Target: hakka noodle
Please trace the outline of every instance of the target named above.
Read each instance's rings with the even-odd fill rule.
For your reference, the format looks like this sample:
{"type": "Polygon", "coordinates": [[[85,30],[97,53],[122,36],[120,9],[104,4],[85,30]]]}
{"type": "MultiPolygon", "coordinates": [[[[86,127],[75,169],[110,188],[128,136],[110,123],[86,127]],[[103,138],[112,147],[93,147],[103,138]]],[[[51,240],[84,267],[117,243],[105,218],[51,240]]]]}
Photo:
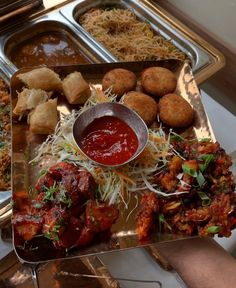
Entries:
{"type": "Polygon", "coordinates": [[[85,30],[98,40],[103,45],[114,55],[121,61],[133,61],[154,60],[171,58],[174,59],[185,60],[186,55],[172,44],[171,42],[154,32],[150,24],[137,19],[135,14],[131,11],[127,9],[114,9],[110,10],[96,9],[92,9],[81,16],[78,20],[85,30]]]}

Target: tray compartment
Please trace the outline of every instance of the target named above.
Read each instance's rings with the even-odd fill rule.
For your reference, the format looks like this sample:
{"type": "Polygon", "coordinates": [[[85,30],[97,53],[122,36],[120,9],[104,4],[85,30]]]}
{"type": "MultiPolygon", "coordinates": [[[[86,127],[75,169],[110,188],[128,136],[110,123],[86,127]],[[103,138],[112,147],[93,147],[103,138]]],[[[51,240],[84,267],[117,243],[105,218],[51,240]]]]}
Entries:
{"type": "Polygon", "coordinates": [[[22,28],[19,24],[11,28],[0,38],[0,59],[5,65],[5,73],[9,78],[16,72],[18,68],[13,62],[13,55],[19,48],[24,42],[30,43],[30,41],[34,41],[38,35],[45,35],[50,33],[59,35],[69,41],[81,55],[83,59],[83,63],[77,63],[75,64],[95,63],[108,62],[110,59],[104,52],[98,49],[95,45],[91,45],[91,42],[81,33],[77,30],[63,17],[57,12],[53,12],[46,15],[42,16],[29,22],[24,24],[22,28]]]}
{"type": "MultiPolygon", "coordinates": [[[[158,8],[158,6],[154,5],[149,1],[145,0],[138,1],[130,0],[127,1],[119,0],[120,1],[108,0],[103,1],[99,0],[94,1],[90,0],[86,1],[82,0],[78,0],[61,8],[60,12],[79,30],[89,38],[96,42],[95,38],[90,35],[76,20],[76,19],[87,11],[93,8],[114,8],[112,7],[128,9],[132,10],[141,21],[147,21],[155,32],[159,34],[166,39],[171,41],[177,48],[184,52],[189,60],[196,79],[197,83],[202,83],[218,70],[224,66],[224,58],[222,54],[211,46],[206,42],[203,43],[202,40],[191,31],[187,31],[186,27],[178,25],[178,27],[172,24],[176,20],[166,17],[164,17],[162,12],[158,8]]],[[[114,62],[119,60],[105,48],[102,48],[113,57],[114,62]]]]}

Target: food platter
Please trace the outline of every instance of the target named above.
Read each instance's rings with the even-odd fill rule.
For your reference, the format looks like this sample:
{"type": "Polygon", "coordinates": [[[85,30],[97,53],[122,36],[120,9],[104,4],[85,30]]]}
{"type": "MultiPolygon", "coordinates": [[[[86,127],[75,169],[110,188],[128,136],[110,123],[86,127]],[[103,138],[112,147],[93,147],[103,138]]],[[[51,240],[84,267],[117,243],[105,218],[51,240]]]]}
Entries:
{"type": "MultiPolygon", "coordinates": [[[[88,82],[94,85],[101,86],[101,80],[105,73],[110,70],[116,68],[126,68],[133,72],[139,77],[141,71],[145,68],[155,66],[159,66],[167,68],[173,72],[177,77],[177,87],[176,92],[188,101],[194,108],[195,112],[195,116],[193,124],[190,128],[178,132],[185,137],[199,138],[210,138],[214,141],[215,139],[201,100],[198,88],[194,80],[191,69],[188,64],[177,60],[163,60],[159,61],[153,61],[126,63],[119,63],[99,64],[50,67],[62,77],[74,71],[80,71],[88,82]]],[[[183,238],[183,235],[179,235],[162,233],[156,233],[148,241],[142,242],[139,241],[135,230],[135,214],[137,213],[132,211],[137,203],[131,199],[128,210],[121,203],[119,209],[121,211],[118,219],[111,229],[111,238],[103,242],[98,243],[79,249],[73,249],[65,254],[55,249],[42,239],[42,237],[38,237],[23,246],[15,246],[15,250],[19,258],[24,262],[35,263],[58,259],[68,257],[79,257],[85,255],[97,254],[107,251],[137,247],[163,241],[174,239],[183,238]]],[[[32,186],[36,181],[40,167],[29,164],[29,160],[33,159],[40,144],[45,140],[45,136],[32,134],[29,130],[28,124],[24,121],[15,121],[13,118],[12,127],[12,170],[13,200],[23,192],[29,193],[32,186]]],[[[34,68],[26,68],[18,71],[11,79],[11,88],[12,104],[14,108],[17,97],[17,91],[22,90],[23,83],[17,78],[17,74],[32,70],[34,68]]],[[[78,106],[72,106],[60,100],[57,108],[61,116],[64,114],[70,114],[72,109],[78,109],[78,106]]],[[[53,159],[45,159],[45,166],[54,164],[53,159]]],[[[20,201],[25,201],[24,196],[20,201]]],[[[15,212],[13,208],[13,217],[15,212]]]]}

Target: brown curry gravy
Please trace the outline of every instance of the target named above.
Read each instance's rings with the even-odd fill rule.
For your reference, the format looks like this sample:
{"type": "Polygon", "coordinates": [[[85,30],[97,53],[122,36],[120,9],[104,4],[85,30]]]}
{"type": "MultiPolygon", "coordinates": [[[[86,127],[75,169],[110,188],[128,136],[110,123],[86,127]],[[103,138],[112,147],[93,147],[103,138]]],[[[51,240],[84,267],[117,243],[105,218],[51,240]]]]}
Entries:
{"type": "Polygon", "coordinates": [[[24,41],[15,47],[14,48],[11,53],[11,61],[19,68],[33,66],[47,65],[48,66],[66,65],[81,64],[86,64],[90,61],[81,53],[79,49],[74,42],[65,35],[61,33],[57,32],[48,32],[46,33],[39,34],[31,38],[24,41]]]}

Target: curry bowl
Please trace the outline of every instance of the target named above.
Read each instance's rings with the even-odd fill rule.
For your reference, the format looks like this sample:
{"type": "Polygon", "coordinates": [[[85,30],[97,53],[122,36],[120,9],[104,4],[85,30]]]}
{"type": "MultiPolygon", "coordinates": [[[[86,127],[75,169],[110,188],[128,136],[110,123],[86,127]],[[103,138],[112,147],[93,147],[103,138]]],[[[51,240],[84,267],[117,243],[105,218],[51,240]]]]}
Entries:
{"type": "Polygon", "coordinates": [[[100,165],[111,166],[111,167],[123,165],[135,159],[144,149],[148,141],[148,129],[145,123],[138,114],[120,103],[101,103],[87,110],[77,117],[73,126],[73,137],[80,150],[92,161],[100,165]],[[96,152],[91,151],[91,142],[88,144],[88,139],[89,133],[93,135],[94,144],[96,152]],[[116,135],[117,129],[119,129],[122,139],[116,135]],[[90,144],[90,150],[86,149],[84,139],[89,146],[90,144]],[[96,153],[100,153],[100,157],[97,157],[96,153]],[[100,132],[95,136],[96,130],[100,132]],[[118,141],[120,144],[122,140],[121,146],[119,146],[118,141]],[[107,121],[111,121],[108,125],[107,121]],[[104,128],[106,131],[104,136],[104,128]],[[103,130],[102,134],[100,134],[101,130],[103,130]],[[115,139],[111,140],[115,137],[117,138],[115,139]]]}

